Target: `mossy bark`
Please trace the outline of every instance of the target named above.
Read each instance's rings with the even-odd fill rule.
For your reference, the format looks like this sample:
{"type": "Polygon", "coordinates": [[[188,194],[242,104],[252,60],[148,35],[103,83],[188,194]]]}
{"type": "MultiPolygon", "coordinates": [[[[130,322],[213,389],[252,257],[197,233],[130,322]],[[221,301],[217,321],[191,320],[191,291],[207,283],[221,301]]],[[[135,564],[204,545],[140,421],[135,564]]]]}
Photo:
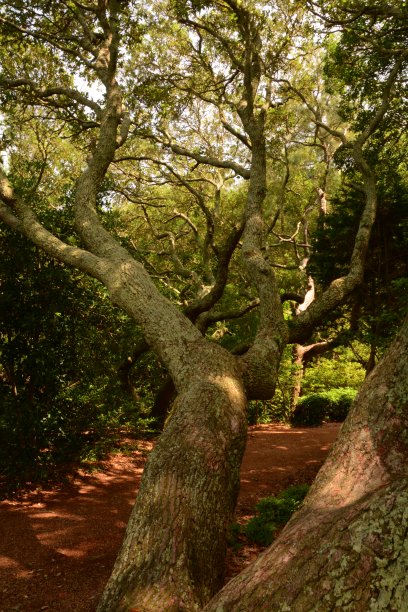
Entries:
{"type": "Polygon", "coordinates": [[[246,612],[250,610],[309,611],[348,610],[355,612],[370,610],[390,610],[401,611],[408,608],[408,324],[408,320],[383,359],[366,380],[345,423],[328,459],[319,474],[301,509],[292,519],[272,546],[241,574],[231,581],[205,608],[206,612],[246,612]]]}
{"type": "Polygon", "coordinates": [[[299,518],[293,522],[272,548],[263,555],[245,572],[236,578],[206,607],[205,611],[234,612],[262,611],[325,612],[332,610],[355,612],[365,612],[369,610],[400,611],[408,609],[408,541],[407,536],[408,504],[408,479],[402,479],[382,488],[349,506],[330,511],[316,511],[313,516],[299,518]]]}
{"type": "Polygon", "coordinates": [[[156,447],[148,461],[122,549],[99,607],[99,612],[141,610],[145,611],[198,610],[221,588],[223,580],[227,529],[231,521],[239,488],[239,473],[246,437],[245,397],[241,384],[227,368],[218,377],[204,376],[204,380],[193,382],[177,399],[156,447]]]}

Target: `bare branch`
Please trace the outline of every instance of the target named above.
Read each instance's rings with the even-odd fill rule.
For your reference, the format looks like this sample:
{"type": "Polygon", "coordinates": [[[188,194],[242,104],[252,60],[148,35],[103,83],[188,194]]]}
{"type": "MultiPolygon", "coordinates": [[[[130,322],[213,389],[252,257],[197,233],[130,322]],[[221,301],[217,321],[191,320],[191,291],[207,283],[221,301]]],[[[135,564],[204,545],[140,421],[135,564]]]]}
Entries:
{"type": "Polygon", "coordinates": [[[217,268],[215,274],[215,282],[210,291],[205,295],[198,298],[183,310],[190,320],[194,322],[200,314],[211,309],[214,305],[222,296],[228,277],[229,263],[244,229],[244,223],[242,220],[240,224],[233,228],[223,245],[218,250],[218,259],[217,268]]]}
{"type": "Polygon", "coordinates": [[[238,139],[250,150],[252,149],[252,146],[247,137],[232,126],[224,119],[221,119],[222,124],[227,131],[229,132],[238,139]]]}
{"type": "Polygon", "coordinates": [[[247,180],[250,178],[250,170],[232,161],[224,160],[219,160],[219,159],[195,153],[177,145],[170,143],[163,142],[162,144],[167,148],[171,149],[175,154],[193,159],[199,163],[215,167],[229,169],[233,170],[238,175],[247,180]]]}
{"type": "Polygon", "coordinates": [[[79,59],[86,66],[91,70],[94,70],[94,64],[85,58],[79,51],[61,44],[55,37],[47,35],[34,29],[29,30],[21,27],[14,23],[7,20],[0,16],[0,22],[27,36],[31,38],[47,42],[57,49],[65,53],[69,56],[79,59]]]}
{"type": "Polygon", "coordinates": [[[256,298],[248,304],[240,309],[218,310],[211,310],[202,314],[197,318],[196,323],[197,328],[203,333],[204,333],[210,325],[220,321],[226,321],[239,318],[258,307],[260,302],[259,298],[256,298]]]}
{"type": "Polygon", "coordinates": [[[90,253],[78,247],[74,247],[63,242],[48,231],[40,222],[35,214],[31,209],[21,198],[16,195],[3,170],[0,167],[0,218],[8,225],[14,229],[22,233],[51,256],[96,278],[101,278],[100,273],[104,267],[102,260],[90,253]]]}
{"type": "Polygon", "coordinates": [[[376,130],[383,118],[389,108],[392,96],[392,90],[402,65],[408,56],[408,49],[405,49],[396,61],[394,66],[389,75],[383,90],[381,106],[380,105],[371,121],[356,140],[356,143],[361,147],[376,130]]]}
{"type": "Polygon", "coordinates": [[[344,133],[339,131],[332,128],[322,121],[319,111],[312,106],[307,100],[304,94],[300,90],[295,87],[286,79],[276,79],[277,82],[284,83],[289,91],[294,92],[302,101],[308,109],[312,114],[314,119],[315,124],[320,127],[333,136],[339,139],[345,147],[349,144],[344,133]]]}
{"type": "Polygon", "coordinates": [[[188,25],[199,31],[200,30],[204,31],[210,34],[213,38],[219,42],[226,52],[230,59],[233,66],[243,73],[244,68],[242,62],[237,58],[230,45],[227,41],[224,36],[221,36],[219,32],[215,28],[211,27],[207,24],[188,19],[181,19],[181,23],[188,25]]]}

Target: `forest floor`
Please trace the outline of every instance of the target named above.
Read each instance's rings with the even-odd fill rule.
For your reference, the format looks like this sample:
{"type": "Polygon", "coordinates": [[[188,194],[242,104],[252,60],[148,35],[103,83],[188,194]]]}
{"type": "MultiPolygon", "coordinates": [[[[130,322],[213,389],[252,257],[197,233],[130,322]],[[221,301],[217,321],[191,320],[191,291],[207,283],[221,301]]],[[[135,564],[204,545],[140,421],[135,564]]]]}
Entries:
{"type": "MultiPolygon", "coordinates": [[[[0,503],[0,612],[94,612],[99,598],[111,571],[139,485],[146,457],[153,446],[152,442],[139,441],[136,449],[124,454],[116,454],[100,464],[100,471],[88,472],[78,471],[69,483],[51,489],[39,489],[0,503]]],[[[254,506],[261,498],[278,493],[291,485],[312,482],[339,430],[340,424],[327,424],[317,428],[291,428],[281,425],[260,425],[251,427],[241,473],[241,488],[235,520],[242,524],[254,514],[254,506]]],[[[226,580],[241,571],[263,548],[243,542],[229,550],[226,580]]]]}

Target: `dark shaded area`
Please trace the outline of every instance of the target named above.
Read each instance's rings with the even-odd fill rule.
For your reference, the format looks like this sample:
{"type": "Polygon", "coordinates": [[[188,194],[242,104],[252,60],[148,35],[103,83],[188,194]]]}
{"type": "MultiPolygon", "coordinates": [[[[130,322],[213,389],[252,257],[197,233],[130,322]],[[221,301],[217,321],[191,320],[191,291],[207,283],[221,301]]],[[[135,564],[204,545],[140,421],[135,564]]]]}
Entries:
{"type": "Polygon", "coordinates": [[[140,458],[117,457],[104,473],[80,475],[72,484],[53,491],[30,493],[21,501],[2,502],[0,506],[0,609],[32,612],[42,610],[88,612],[95,610],[99,597],[112,569],[134,501],[143,469],[144,459],[139,452],[140,458]]]}

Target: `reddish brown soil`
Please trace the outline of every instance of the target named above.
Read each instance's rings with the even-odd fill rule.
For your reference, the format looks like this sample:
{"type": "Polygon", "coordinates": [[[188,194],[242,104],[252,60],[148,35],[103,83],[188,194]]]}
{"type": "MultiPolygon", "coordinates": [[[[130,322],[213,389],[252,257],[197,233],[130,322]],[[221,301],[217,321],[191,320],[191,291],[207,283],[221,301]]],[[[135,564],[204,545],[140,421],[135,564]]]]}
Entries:
{"type": "MultiPolygon", "coordinates": [[[[0,504],[0,612],[93,612],[113,565],[138,488],[147,451],[152,447],[151,443],[141,442],[138,450],[128,456],[116,455],[104,464],[104,472],[90,473],[78,472],[71,484],[48,490],[39,490],[29,493],[17,500],[5,501],[0,504]]],[[[241,474],[241,489],[237,511],[237,522],[243,522],[254,513],[254,505],[260,498],[277,493],[291,484],[312,482],[338,432],[338,424],[329,424],[318,428],[304,429],[292,429],[277,425],[264,425],[251,427],[241,474]]],[[[229,551],[227,574],[228,579],[239,571],[260,551],[259,547],[244,545],[238,551],[229,551]]]]}

